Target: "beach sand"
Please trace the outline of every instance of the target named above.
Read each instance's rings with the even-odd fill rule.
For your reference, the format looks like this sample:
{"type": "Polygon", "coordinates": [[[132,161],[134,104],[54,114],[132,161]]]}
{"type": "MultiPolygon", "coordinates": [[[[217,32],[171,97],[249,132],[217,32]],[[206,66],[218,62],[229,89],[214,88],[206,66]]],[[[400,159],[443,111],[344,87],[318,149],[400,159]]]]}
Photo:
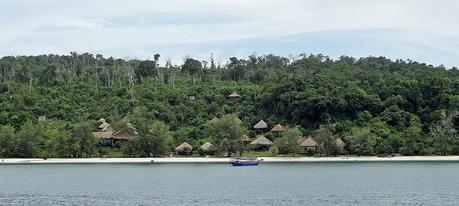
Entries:
{"type": "MultiPolygon", "coordinates": [[[[10,158],[0,159],[0,164],[90,164],[113,163],[120,163],[127,164],[131,163],[135,164],[142,163],[229,163],[230,158],[215,158],[193,157],[173,157],[169,158],[50,158],[46,159],[34,158],[10,158]]],[[[264,163],[301,162],[378,162],[389,162],[412,161],[459,161],[459,156],[405,156],[387,157],[365,156],[358,157],[354,156],[340,156],[336,157],[258,157],[263,160],[264,163]]]]}

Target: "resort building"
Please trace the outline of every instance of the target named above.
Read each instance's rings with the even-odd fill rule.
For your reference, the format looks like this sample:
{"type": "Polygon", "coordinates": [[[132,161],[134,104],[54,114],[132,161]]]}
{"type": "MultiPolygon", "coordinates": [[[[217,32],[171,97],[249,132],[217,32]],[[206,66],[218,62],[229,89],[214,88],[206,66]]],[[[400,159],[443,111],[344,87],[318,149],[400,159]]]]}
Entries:
{"type": "Polygon", "coordinates": [[[253,141],[249,144],[253,146],[255,150],[269,150],[273,144],[274,143],[265,137],[266,136],[260,135],[253,141]]]}
{"type": "Polygon", "coordinates": [[[228,94],[228,98],[234,101],[239,101],[241,98],[242,96],[237,92],[235,91],[229,95],[228,94]]]}
{"type": "Polygon", "coordinates": [[[193,148],[189,143],[185,142],[183,142],[183,143],[175,148],[175,151],[177,155],[187,155],[191,154],[191,152],[193,148]]]}
{"type": "Polygon", "coordinates": [[[271,130],[271,132],[275,133],[273,134],[281,135],[285,130],[283,126],[279,124],[275,125],[271,130]]]}
{"type": "Polygon", "coordinates": [[[302,153],[308,153],[313,152],[317,149],[318,143],[316,141],[313,137],[309,137],[307,138],[301,137],[299,140],[299,152],[302,153]]]}
{"type": "Polygon", "coordinates": [[[252,141],[252,139],[245,134],[243,136],[242,134],[242,138],[241,136],[243,142],[244,142],[245,145],[247,145],[251,143],[252,141]]]}
{"type": "Polygon", "coordinates": [[[253,127],[255,130],[256,131],[259,133],[263,133],[267,131],[268,130],[268,126],[266,122],[264,120],[260,120],[258,123],[253,126],[253,127]]]}
{"type": "Polygon", "coordinates": [[[204,155],[211,155],[215,153],[215,147],[209,142],[207,142],[205,143],[198,148],[198,150],[199,154],[204,155]]]}

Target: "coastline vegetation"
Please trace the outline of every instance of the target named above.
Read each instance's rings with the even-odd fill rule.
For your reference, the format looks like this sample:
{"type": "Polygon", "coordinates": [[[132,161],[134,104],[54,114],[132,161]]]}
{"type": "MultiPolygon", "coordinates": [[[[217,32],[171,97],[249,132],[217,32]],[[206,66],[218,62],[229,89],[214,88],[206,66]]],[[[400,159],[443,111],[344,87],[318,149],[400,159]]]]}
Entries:
{"type": "MultiPolygon", "coordinates": [[[[0,58],[0,157],[130,157],[167,156],[178,145],[187,141],[194,149],[209,141],[215,146],[213,155],[246,155],[253,156],[298,155],[299,137],[313,136],[318,147],[308,155],[328,156],[340,154],[369,155],[459,155],[459,139],[457,133],[459,126],[459,69],[434,66],[407,60],[392,60],[382,57],[355,58],[344,56],[334,60],[322,55],[303,55],[288,58],[274,55],[258,56],[254,54],[245,59],[232,58],[225,64],[220,64],[212,54],[205,62],[187,57],[182,65],[174,65],[170,60],[163,66],[158,63],[161,56],[157,53],[152,60],[119,59],[86,53],[80,54],[73,52],[69,55],[10,56],[0,58]],[[267,132],[263,135],[275,144],[268,151],[253,151],[253,147],[243,143],[241,136],[246,135],[254,140],[259,134],[252,126],[263,119],[270,127],[280,123],[287,128],[281,135],[267,132]],[[114,130],[130,133],[136,138],[109,147],[92,134],[98,130],[96,120],[104,118],[111,122],[114,130]],[[339,151],[335,143],[338,138],[346,143],[346,152],[339,151]],[[235,91],[242,97],[235,99],[227,97],[235,91]],[[135,131],[127,123],[134,125],[135,131]]],[[[188,154],[198,154],[195,149],[188,154]]]]}

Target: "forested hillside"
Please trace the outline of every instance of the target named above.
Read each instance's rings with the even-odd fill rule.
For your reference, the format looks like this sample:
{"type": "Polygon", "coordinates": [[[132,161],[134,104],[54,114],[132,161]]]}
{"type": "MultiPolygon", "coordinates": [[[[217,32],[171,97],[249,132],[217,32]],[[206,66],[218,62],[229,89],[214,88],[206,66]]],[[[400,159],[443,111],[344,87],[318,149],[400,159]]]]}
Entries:
{"type": "MultiPolygon", "coordinates": [[[[109,149],[98,145],[97,141],[89,137],[91,132],[96,131],[96,120],[103,118],[114,124],[128,115],[139,131],[139,136],[157,131],[168,139],[162,143],[167,148],[143,153],[132,151],[142,147],[140,141],[123,153],[132,156],[160,156],[184,141],[189,142],[196,147],[208,140],[218,145],[225,144],[206,128],[209,120],[231,114],[242,120],[241,132],[255,137],[251,127],[263,118],[271,127],[279,123],[292,129],[298,127],[303,136],[327,134],[342,138],[349,146],[349,153],[367,155],[400,153],[406,155],[459,154],[459,140],[455,129],[458,125],[457,111],[459,107],[459,71],[455,68],[437,67],[416,62],[399,60],[395,61],[382,57],[355,58],[344,56],[336,60],[320,55],[301,55],[295,59],[270,55],[260,56],[252,55],[245,59],[232,58],[225,64],[219,64],[212,57],[204,61],[188,58],[180,65],[174,65],[169,60],[165,66],[158,65],[159,55],[155,55],[153,60],[120,59],[108,58],[99,55],[70,53],[70,55],[51,55],[3,57],[0,62],[0,157],[22,157],[67,156],[71,157],[94,156],[105,154],[109,149]],[[228,95],[236,90],[242,97],[239,101],[229,100],[228,95]],[[46,121],[38,121],[39,116],[46,116],[46,121]],[[141,126],[145,122],[151,122],[149,126],[141,126]]],[[[319,146],[327,144],[328,138],[318,138],[319,146]]],[[[279,137],[268,135],[274,143],[279,137]]],[[[328,152],[325,145],[323,154],[333,154],[328,152]]]]}

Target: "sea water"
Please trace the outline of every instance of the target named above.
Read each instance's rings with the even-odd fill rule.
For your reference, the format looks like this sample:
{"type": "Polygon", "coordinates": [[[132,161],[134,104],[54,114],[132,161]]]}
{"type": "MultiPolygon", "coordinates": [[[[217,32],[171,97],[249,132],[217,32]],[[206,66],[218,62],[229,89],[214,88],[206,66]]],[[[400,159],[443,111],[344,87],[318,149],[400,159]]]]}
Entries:
{"type": "Polygon", "coordinates": [[[347,163],[263,163],[258,166],[244,167],[233,167],[228,164],[50,164],[0,165],[0,205],[238,205],[361,205],[459,205],[459,163],[449,162],[399,162],[347,163]]]}

